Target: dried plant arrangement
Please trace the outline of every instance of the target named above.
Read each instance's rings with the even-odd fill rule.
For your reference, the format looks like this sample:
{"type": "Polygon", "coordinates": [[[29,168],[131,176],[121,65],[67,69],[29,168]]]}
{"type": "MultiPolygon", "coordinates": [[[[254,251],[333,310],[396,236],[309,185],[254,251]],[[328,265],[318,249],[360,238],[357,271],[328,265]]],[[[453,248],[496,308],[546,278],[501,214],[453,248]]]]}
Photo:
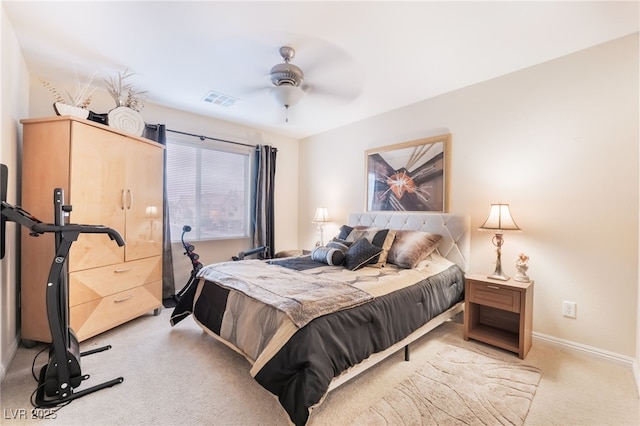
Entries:
{"type": "Polygon", "coordinates": [[[54,98],[54,102],[70,105],[76,107],[85,109],[90,105],[95,87],[91,87],[95,73],[87,77],[86,81],[82,82],[81,81],[76,71],[75,78],[75,87],[73,95],[65,88],[66,98],[58,92],[58,91],[52,84],[45,80],[40,79],[40,81],[46,89],[47,88],[54,98]]]}
{"type": "Polygon", "coordinates": [[[124,106],[139,112],[144,107],[144,103],[146,91],[136,91],[131,84],[125,82],[125,80],[133,75],[135,75],[126,69],[125,71],[116,75],[105,79],[108,91],[116,103],[116,107],[124,106]]]}
{"type": "Polygon", "coordinates": [[[54,98],[54,102],[57,102],[64,103],[65,99],[64,98],[51,83],[42,79],[40,79],[41,84],[52,94],[54,98]]]}

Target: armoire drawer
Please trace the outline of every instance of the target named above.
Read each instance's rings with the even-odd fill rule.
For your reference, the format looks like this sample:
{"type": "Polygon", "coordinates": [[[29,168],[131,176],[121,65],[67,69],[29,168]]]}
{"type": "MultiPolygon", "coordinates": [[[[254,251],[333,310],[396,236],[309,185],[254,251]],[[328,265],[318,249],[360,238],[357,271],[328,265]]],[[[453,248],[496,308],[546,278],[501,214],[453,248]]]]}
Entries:
{"type": "Polygon", "coordinates": [[[157,256],[103,267],[69,273],[69,306],[71,307],[92,301],[149,283],[161,280],[162,276],[162,256],[157,256]]]}
{"type": "Polygon", "coordinates": [[[79,341],[86,339],[152,311],[161,306],[162,281],[158,280],[144,285],[72,307],[70,309],[70,323],[79,341]]]}

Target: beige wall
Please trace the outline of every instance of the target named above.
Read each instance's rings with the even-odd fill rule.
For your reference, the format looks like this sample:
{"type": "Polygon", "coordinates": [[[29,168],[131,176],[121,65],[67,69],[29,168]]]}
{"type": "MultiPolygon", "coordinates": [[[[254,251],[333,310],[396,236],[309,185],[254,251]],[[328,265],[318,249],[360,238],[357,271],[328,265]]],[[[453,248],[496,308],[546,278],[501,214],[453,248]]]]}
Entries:
{"type": "MultiPolygon", "coordinates": [[[[12,204],[19,204],[18,169],[20,150],[21,128],[16,124],[19,118],[27,114],[28,98],[28,73],[13,31],[2,6],[0,10],[0,90],[2,94],[0,108],[0,163],[7,165],[9,172],[7,201],[12,204]]],[[[19,280],[18,261],[18,254],[19,248],[17,244],[18,228],[15,223],[7,223],[6,234],[6,254],[0,263],[0,379],[4,377],[4,373],[17,349],[17,299],[18,295],[15,283],[19,280]]]]}
{"type": "Polygon", "coordinates": [[[470,215],[473,229],[470,272],[493,273],[495,257],[490,234],[475,231],[487,216],[490,203],[510,202],[512,214],[523,232],[504,235],[503,268],[509,276],[515,273],[514,259],[521,251],[531,256],[529,274],[535,281],[534,332],[635,358],[638,299],[638,113],[638,34],[621,39],[393,111],[301,141],[300,154],[300,246],[309,247],[317,240],[316,228],[311,222],[315,206],[326,205],[335,221],[326,232],[332,235],[352,211],[362,211],[364,207],[364,153],[366,149],[450,132],[452,136],[451,212],[470,215]],[[563,300],[577,302],[577,319],[567,319],[560,314],[563,300]]]}

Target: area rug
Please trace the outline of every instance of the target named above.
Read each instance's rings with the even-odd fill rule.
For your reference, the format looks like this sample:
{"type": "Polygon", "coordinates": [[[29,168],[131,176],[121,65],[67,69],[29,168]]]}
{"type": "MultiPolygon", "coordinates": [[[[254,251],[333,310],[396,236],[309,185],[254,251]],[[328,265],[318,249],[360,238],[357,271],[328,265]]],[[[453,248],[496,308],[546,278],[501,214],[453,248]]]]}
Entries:
{"type": "Polygon", "coordinates": [[[508,362],[495,358],[488,354],[447,344],[435,357],[376,402],[367,410],[356,417],[352,425],[523,425],[543,372],[538,368],[515,362],[508,362]]]}

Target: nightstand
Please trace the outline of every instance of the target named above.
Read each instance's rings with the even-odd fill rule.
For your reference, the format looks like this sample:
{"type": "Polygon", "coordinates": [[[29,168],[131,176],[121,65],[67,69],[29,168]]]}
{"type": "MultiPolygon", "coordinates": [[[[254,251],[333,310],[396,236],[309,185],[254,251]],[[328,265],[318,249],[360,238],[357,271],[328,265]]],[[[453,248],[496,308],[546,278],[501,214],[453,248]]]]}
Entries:
{"type": "Polygon", "coordinates": [[[464,340],[474,339],[518,354],[519,358],[524,359],[531,347],[532,341],[532,311],[534,282],[524,283],[513,280],[503,281],[488,278],[484,275],[476,274],[466,276],[465,287],[464,340]]]}

